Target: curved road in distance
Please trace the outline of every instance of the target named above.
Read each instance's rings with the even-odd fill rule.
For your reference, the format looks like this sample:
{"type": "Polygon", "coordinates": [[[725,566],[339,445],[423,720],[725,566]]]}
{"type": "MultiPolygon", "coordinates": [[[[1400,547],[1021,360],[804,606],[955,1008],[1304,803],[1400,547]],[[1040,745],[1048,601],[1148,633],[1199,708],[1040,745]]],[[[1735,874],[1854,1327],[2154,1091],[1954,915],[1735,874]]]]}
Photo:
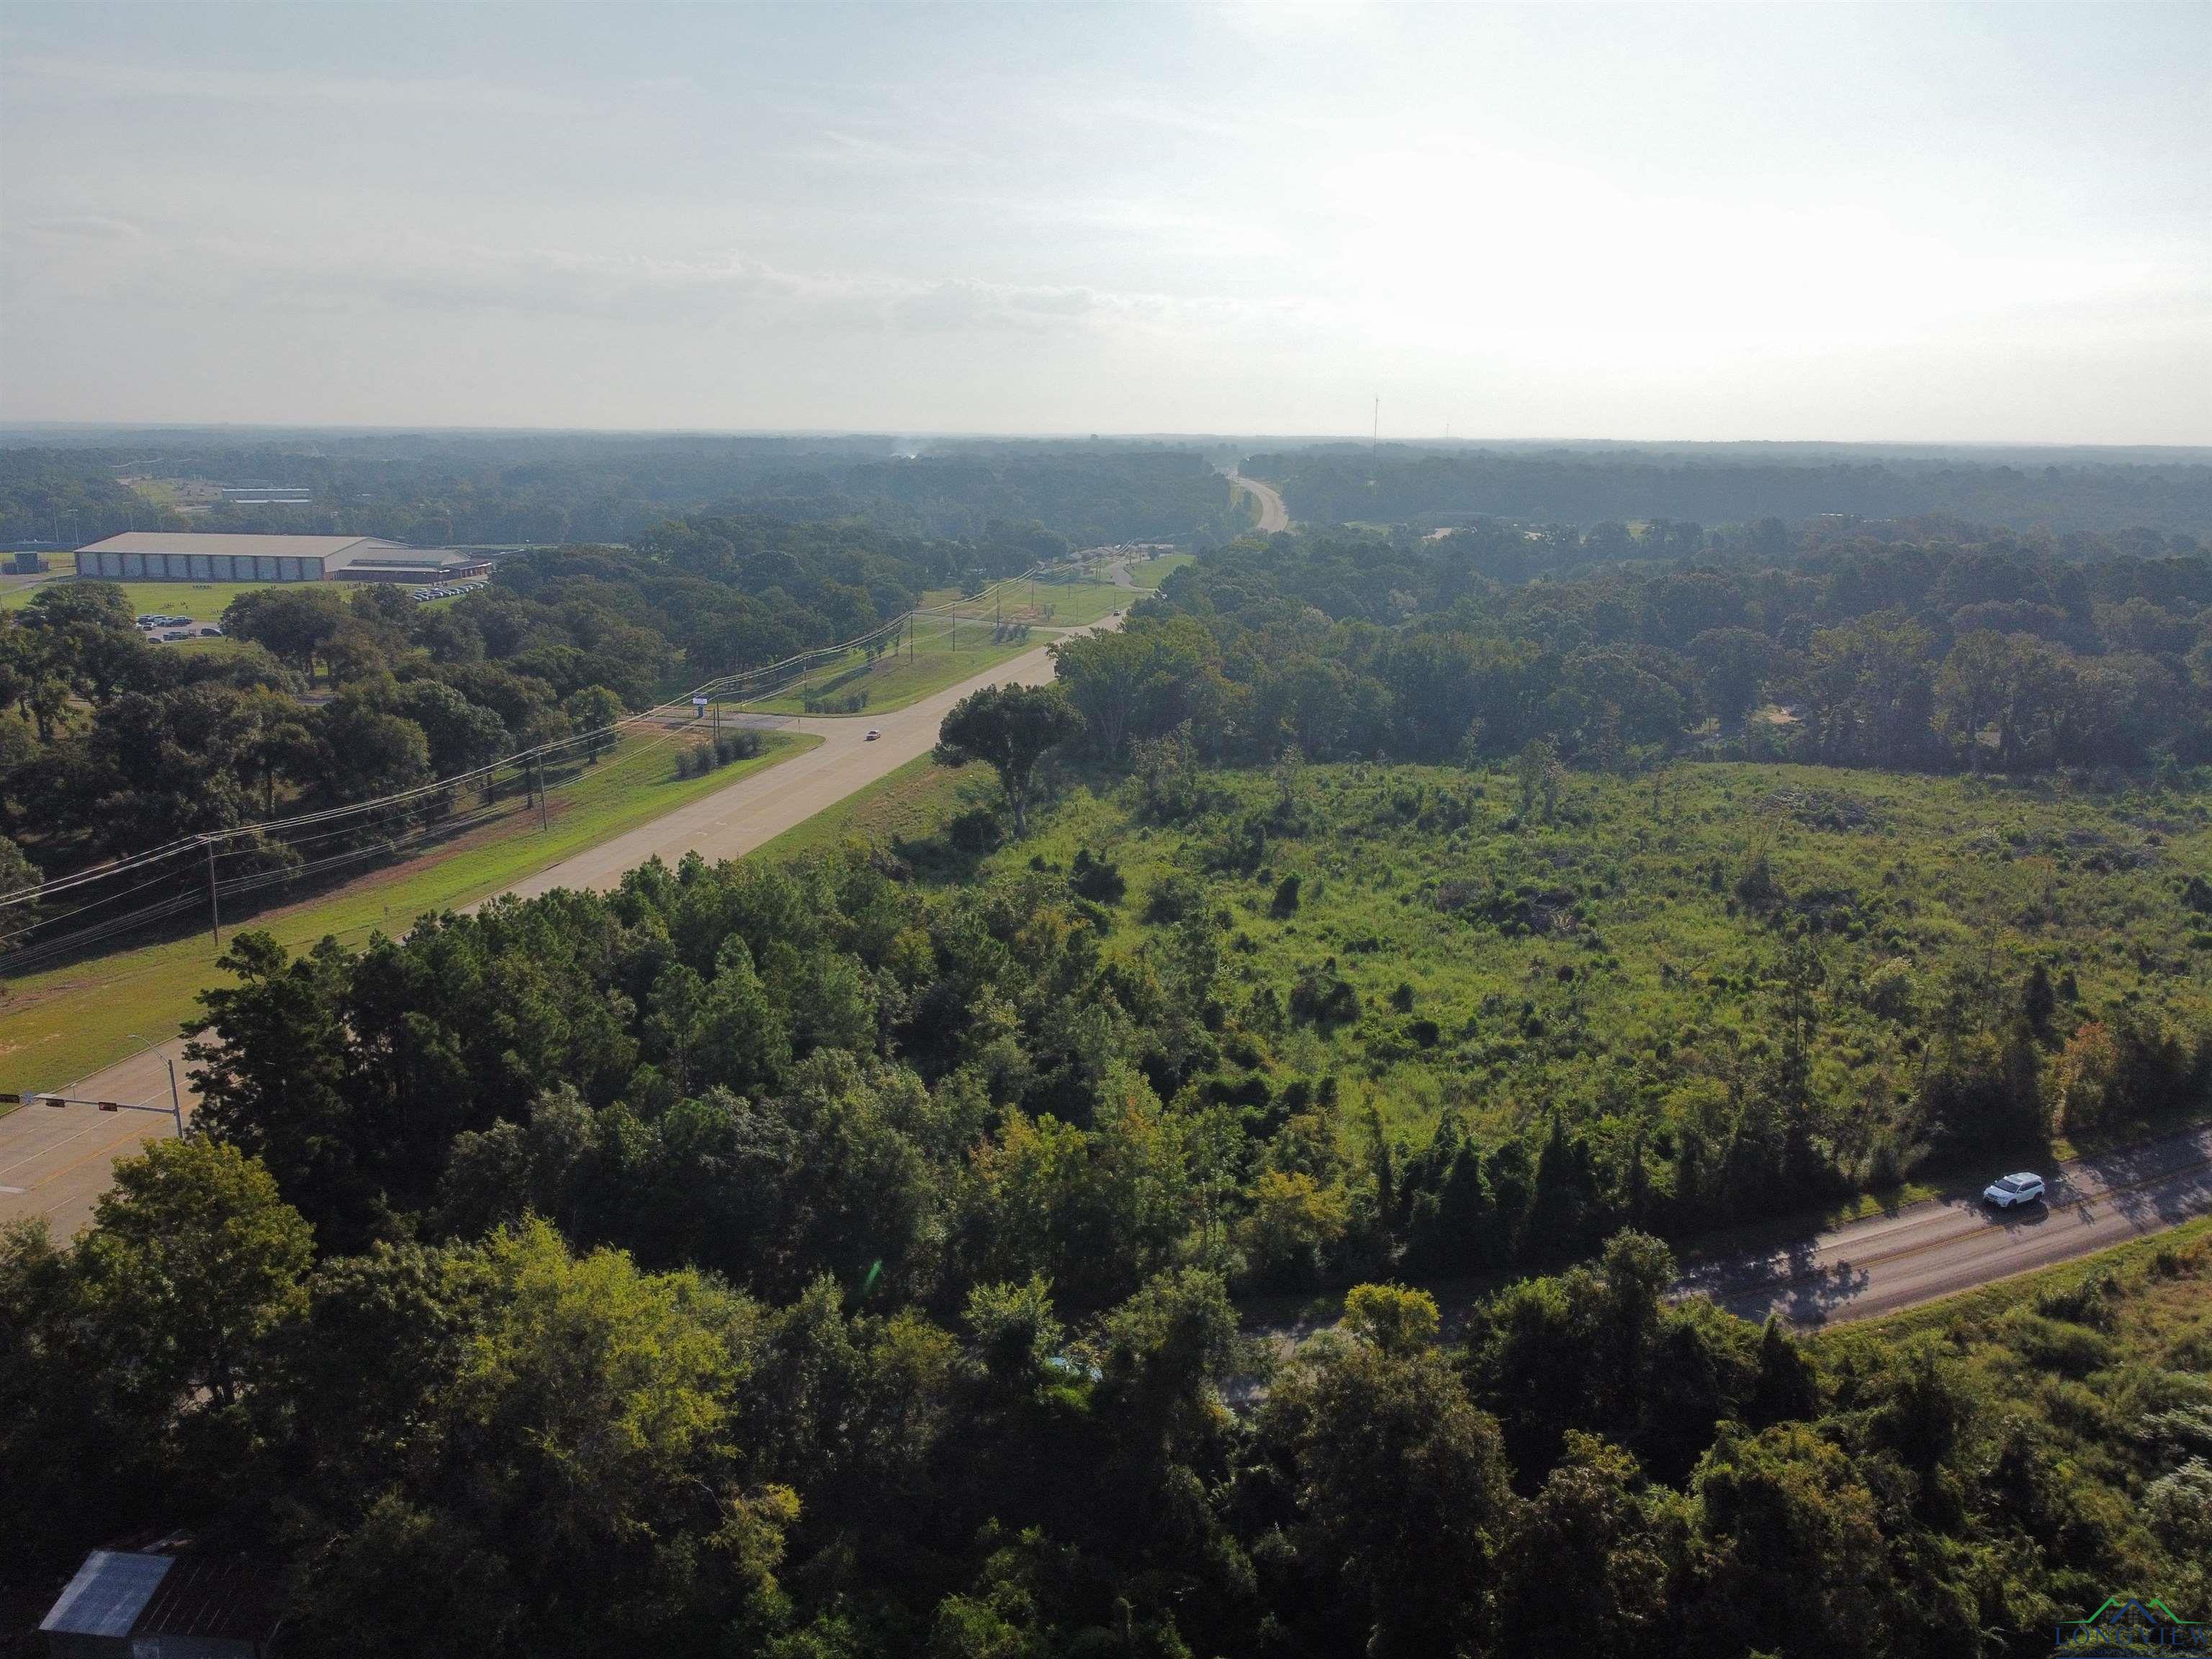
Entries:
{"type": "MultiPolygon", "coordinates": [[[[560,887],[605,890],[617,884],[623,872],[658,855],[672,864],[693,849],[711,860],[739,857],[933,749],[944,716],[961,697],[992,684],[1043,684],[1054,678],[1048,642],[903,708],[853,717],[740,716],[750,724],[792,727],[823,738],[819,745],[563,860],[505,890],[526,898],[560,887]]],[[[141,1112],[105,1114],[88,1105],[56,1109],[26,1105],[0,1119],[0,1223],[43,1215],[57,1240],[70,1240],[89,1222],[116,1158],[133,1154],[145,1140],[174,1134],[169,1118],[141,1112]]],[[[55,1091],[78,1099],[170,1105],[168,1060],[175,1060],[186,1117],[198,1103],[184,1074],[184,1039],[176,1036],[55,1091]]],[[[1059,638],[1121,625],[1119,611],[1087,629],[1067,629],[1059,638]]],[[[1126,566],[1115,565],[1115,584],[1133,587],[1126,566]]]]}
{"type": "Polygon", "coordinates": [[[1261,507],[1261,517],[1256,528],[1262,532],[1272,533],[1288,531],[1291,522],[1285,505],[1279,492],[1270,486],[1233,471],[1227,475],[1234,486],[1251,494],[1261,507]]]}

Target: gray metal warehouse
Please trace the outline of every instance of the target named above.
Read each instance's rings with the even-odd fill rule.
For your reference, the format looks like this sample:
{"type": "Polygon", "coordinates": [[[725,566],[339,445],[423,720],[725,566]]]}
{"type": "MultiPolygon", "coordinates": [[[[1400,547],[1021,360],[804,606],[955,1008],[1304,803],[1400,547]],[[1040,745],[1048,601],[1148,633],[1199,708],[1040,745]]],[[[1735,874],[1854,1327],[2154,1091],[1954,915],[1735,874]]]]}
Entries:
{"type": "Polygon", "coordinates": [[[110,537],[77,550],[79,576],[121,580],[316,581],[329,580],[427,584],[472,580],[489,574],[489,563],[479,556],[452,549],[417,548],[375,538],[274,534],[134,532],[110,537]]]}

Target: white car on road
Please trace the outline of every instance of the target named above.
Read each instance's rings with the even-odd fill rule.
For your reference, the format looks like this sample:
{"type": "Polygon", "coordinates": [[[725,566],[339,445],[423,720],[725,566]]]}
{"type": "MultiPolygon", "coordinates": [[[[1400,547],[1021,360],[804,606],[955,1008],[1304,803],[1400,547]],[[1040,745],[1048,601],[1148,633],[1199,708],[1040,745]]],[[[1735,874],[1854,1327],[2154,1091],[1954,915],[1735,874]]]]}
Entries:
{"type": "Polygon", "coordinates": [[[1985,1203],[1999,1209],[2010,1209],[2044,1200],[2045,1188],[2043,1178],[2034,1173],[2021,1172],[2004,1176],[1984,1189],[1983,1199],[1985,1203]]]}

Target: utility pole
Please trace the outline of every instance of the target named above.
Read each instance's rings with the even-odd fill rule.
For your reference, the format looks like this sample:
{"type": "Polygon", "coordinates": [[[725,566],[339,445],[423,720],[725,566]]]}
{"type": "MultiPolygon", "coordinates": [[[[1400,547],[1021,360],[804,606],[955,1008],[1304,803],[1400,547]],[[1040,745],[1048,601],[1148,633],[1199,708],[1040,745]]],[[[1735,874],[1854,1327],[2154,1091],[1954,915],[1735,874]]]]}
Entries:
{"type": "Polygon", "coordinates": [[[221,942],[219,907],[215,860],[215,842],[212,837],[206,839],[208,888],[210,907],[211,930],[216,948],[220,949],[221,942]]]}
{"type": "Polygon", "coordinates": [[[542,757],[534,759],[537,778],[537,792],[541,819],[541,832],[545,831],[550,828],[546,795],[546,786],[544,761],[542,757]]]}
{"type": "MultiPolygon", "coordinates": [[[[185,1139],[186,1132],[181,1111],[180,1091],[173,1058],[164,1051],[163,1057],[167,1066],[172,1099],[172,1114],[179,1139],[185,1139]]],[[[100,1104],[101,1110],[131,1109],[158,1112],[159,1108],[141,1103],[79,1103],[100,1104]]],[[[134,1032],[125,1032],[125,1036],[142,1043],[143,1047],[131,1057],[161,1046],[134,1032]]]]}
{"type": "Polygon", "coordinates": [[[167,1067],[172,1098],[172,1110],[178,1138],[180,1141],[185,1138],[186,1131],[181,1110],[180,1096],[174,1060],[165,1053],[164,1056],[167,1067]]]}

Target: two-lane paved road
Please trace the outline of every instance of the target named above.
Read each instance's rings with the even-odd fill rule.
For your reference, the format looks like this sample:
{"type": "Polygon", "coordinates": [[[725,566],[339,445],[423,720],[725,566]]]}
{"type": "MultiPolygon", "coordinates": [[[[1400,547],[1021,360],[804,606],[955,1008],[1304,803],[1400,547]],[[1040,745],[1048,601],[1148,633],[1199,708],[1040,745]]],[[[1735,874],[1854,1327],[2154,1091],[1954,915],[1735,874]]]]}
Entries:
{"type": "MultiPolygon", "coordinates": [[[[944,716],[960,698],[987,684],[1049,683],[1054,671],[1047,644],[901,709],[855,717],[784,721],[823,738],[819,746],[743,779],[607,842],[579,852],[507,890],[526,897],[559,888],[605,890],[617,884],[623,872],[657,856],[672,863],[694,849],[711,860],[742,856],[932,749],[944,716]]],[[[167,1120],[141,1113],[102,1114],[91,1106],[24,1107],[0,1120],[0,1222],[42,1215],[58,1240],[73,1237],[88,1221],[116,1158],[134,1153],[145,1140],[174,1133],[167,1120]]],[[[168,1105],[168,1059],[176,1059],[182,1074],[182,1038],[165,1042],[61,1090],[73,1098],[168,1105]]],[[[187,1082],[183,1097],[187,1117],[197,1103],[187,1082]]],[[[1095,625],[1101,629],[1119,627],[1118,613],[1095,625]]]]}
{"type": "MultiPolygon", "coordinates": [[[[1795,1326],[1811,1327],[1874,1316],[2054,1265],[2212,1213],[2212,1127],[2161,1138],[2131,1149],[2057,1166],[2048,1204],[2004,1214],[1990,1212],[1966,1196],[1924,1201],[1820,1234],[1692,1265],[1673,1288],[1676,1296],[1706,1294],[1741,1317],[1762,1321],[1771,1311],[1795,1326]]],[[[1248,1334],[1288,1351],[1336,1322],[1334,1304],[1310,1304],[1287,1317],[1263,1314],[1247,1325],[1248,1334]]],[[[1496,1285],[1462,1282],[1434,1285],[1446,1340],[1456,1338],[1476,1305],[1496,1285]]]]}
{"type": "Polygon", "coordinates": [[[1925,1201],[1776,1249],[1698,1266],[1685,1275],[1679,1290],[1705,1293],[1741,1316],[1761,1321],[1771,1311],[1795,1325],[1808,1326],[1869,1317],[2055,1264],[2212,1212],[2212,1129],[2202,1129],[2058,1167],[2045,1204],[1999,1213],[1966,1196],[1925,1201]]]}

